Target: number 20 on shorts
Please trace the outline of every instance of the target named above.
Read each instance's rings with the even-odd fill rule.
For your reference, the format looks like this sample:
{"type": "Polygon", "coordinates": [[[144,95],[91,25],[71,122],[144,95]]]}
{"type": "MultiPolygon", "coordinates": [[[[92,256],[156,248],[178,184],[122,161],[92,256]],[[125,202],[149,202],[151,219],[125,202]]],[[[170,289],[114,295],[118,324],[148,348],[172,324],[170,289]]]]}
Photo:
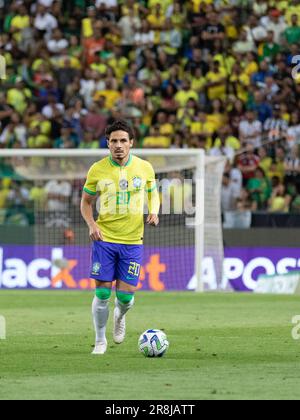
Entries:
{"type": "Polygon", "coordinates": [[[133,262],[131,262],[130,265],[128,272],[130,274],[134,276],[138,277],[140,273],[141,265],[137,263],[133,262]]]}

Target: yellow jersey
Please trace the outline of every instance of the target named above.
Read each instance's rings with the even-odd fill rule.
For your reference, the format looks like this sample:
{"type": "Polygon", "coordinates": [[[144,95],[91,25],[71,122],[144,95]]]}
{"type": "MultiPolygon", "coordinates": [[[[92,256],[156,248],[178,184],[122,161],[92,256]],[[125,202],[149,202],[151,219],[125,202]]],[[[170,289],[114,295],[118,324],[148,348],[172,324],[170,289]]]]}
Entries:
{"type": "Polygon", "coordinates": [[[169,148],[171,144],[171,139],[169,136],[160,134],[162,135],[158,136],[148,136],[144,138],[143,143],[143,148],[169,148]]]}
{"type": "Polygon", "coordinates": [[[84,188],[85,193],[95,196],[100,193],[100,208],[97,223],[106,242],[116,243],[120,244],[139,245],[143,243],[144,227],[144,213],[146,198],[148,195],[148,206],[150,214],[159,214],[160,200],[156,182],[154,169],[150,163],[135,156],[131,155],[128,162],[125,166],[121,166],[113,160],[110,156],[94,164],[89,170],[84,188]]]}
{"type": "Polygon", "coordinates": [[[97,91],[94,96],[94,101],[96,101],[100,98],[103,97],[106,99],[105,103],[105,107],[108,109],[112,109],[121,98],[121,94],[118,91],[114,90],[104,90],[102,91],[97,91]]]}
{"type": "Polygon", "coordinates": [[[226,76],[227,78],[226,71],[223,69],[219,69],[221,70],[217,73],[211,71],[207,73],[206,78],[206,79],[208,83],[220,83],[219,85],[215,86],[208,87],[208,98],[212,101],[216,99],[226,100],[226,76]]]}
{"type": "Polygon", "coordinates": [[[82,20],[82,33],[84,38],[89,38],[93,36],[94,32],[93,28],[93,24],[92,19],[88,18],[86,18],[82,20]]]}
{"type": "Polygon", "coordinates": [[[23,30],[30,27],[30,18],[28,15],[24,16],[18,15],[14,17],[11,22],[11,27],[16,29],[18,30],[13,36],[16,41],[19,42],[22,40],[22,30],[23,30]]]}
{"type": "Polygon", "coordinates": [[[163,12],[166,12],[168,8],[172,3],[172,0],[163,0],[165,1],[157,0],[149,0],[148,3],[148,9],[153,9],[158,3],[161,4],[163,12]]]}

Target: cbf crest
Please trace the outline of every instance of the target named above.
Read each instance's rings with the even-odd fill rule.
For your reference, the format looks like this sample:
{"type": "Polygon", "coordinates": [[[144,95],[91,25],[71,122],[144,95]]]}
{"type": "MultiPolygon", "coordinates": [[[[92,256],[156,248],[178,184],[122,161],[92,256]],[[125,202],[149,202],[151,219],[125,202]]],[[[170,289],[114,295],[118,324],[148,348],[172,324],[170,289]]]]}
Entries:
{"type": "Polygon", "coordinates": [[[96,262],[96,263],[93,264],[92,270],[92,274],[95,275],[99,275],[101,271],[101,266],[102,268],[101,264],[96,262]]]}
{"type": "Polygon", "coordinates": [[[139,177],[134,177],[133,180],[133,185],[134,189],[139,190],[142,188],[142,179],[139,177]]]}

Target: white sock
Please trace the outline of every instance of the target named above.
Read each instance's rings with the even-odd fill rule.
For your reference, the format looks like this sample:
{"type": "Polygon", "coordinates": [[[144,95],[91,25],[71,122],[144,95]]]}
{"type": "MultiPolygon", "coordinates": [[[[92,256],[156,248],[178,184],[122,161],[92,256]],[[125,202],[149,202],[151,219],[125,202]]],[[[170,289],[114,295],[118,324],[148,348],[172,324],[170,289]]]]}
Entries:
{"type": "Polygon", "coordinates": [[[106,341],[106,327],[109,315],[109,300],[101,300],[96,296],[95,295],[92,306],[92,311],[96,336],[96,343],[102,342],[106,341]]]}
{"type": "Polygon", "coordinates": [[[134,296],[131,301],[127,304],[123,304],[116,298],[115,302],[116,308],[118,308],[120,316],[121,317],[122,317],[131,309],[134,304],[134,296]]]}

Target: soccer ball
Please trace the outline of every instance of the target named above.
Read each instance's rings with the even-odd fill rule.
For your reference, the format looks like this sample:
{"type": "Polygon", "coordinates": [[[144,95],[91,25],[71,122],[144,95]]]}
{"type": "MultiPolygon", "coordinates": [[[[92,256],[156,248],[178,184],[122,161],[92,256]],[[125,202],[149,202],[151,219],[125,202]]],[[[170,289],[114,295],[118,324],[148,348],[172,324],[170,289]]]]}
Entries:
{"type": "Polygon", "coordinates": [[[169,347],[169,342],[168,342],[166,334],[160,330],[151,329],[144,332],[140,337],[138,343],[138,347],[140,352],[146,357],[162,357],[167,351],[169,347]]]}

